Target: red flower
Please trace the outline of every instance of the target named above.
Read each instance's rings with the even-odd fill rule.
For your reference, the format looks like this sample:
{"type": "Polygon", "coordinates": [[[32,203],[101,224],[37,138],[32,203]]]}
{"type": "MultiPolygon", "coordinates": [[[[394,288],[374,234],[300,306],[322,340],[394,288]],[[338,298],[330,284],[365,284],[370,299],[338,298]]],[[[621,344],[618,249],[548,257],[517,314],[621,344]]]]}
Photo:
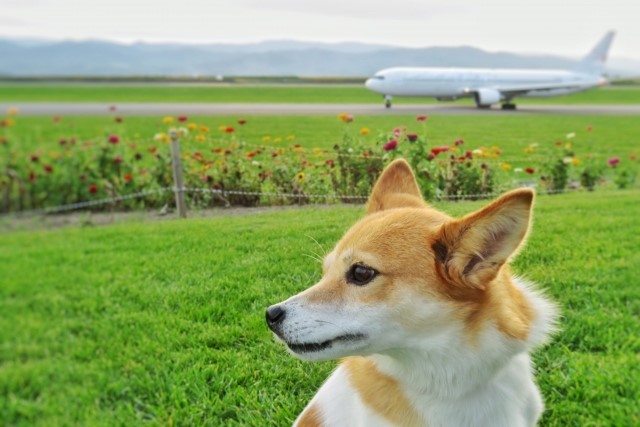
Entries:
{"type": "Polygon", "coordinates": [[[608,162],[609,166],[614,167],[616,167],[620,162],[620,158],[618,157],[613,157],[608,160],[608,162]]]}
{"type": "Polygon", "coordinates": [[[449,151],[449,146],[439,146],[441,147],[436,147],[430,150],[431,154],[433,154],[434,157],[440,154],[440,153],[449,151]]]}
{"type": "Polygon", "coordinates": [[[217,183],[213,184],[212,187],[213,189],[218,191],[222,189],[222,188],[221,184],[217,183]]]}
{"type": "Polygon", "coordinates": [[[154,146],[151,146],[150,148],[149,146],[147,150],[151,153],[155,153],[157,150],[158,149],[154,146]]]}
{"type": "Polygon", "coordinates": [[[116,156],[114,159],[114,161],[116,164],[120,164],[122,162],[122,158],[120,156],[116,156]]]}
{"type": "Polygon", "coordinates": [[[246,158],[251,159],[255,157],[256,156],[256,152],[252,152],[254,151],[247,153],[245,155],[246,158]]]}
{"type": "Polygon", "coordinates": [[[561,141],[556,141],[555,144],[556,146],[560,146],[564,143],[561,141]]]}
{"type": "Polygon", "coordinates": [[[3,145],[7,145],[8,143],[8,139],[5,137],[0,137],[0,144],[3,145]]]}
{"type": "Polygon", "coordinates": [[[454,143],[455,146],[458,146],[464,144],[464,140],[462,139],[458,139],[460,140],[456,140],[454,143]]]}
{"type": "Polygon", "coordinates": [[[140,153],[135,153],[134,157],[136,161],[137,160],[141,160],[142,158],[142,154],[140,153]]]}
{"type": "Polygon", "coordinates": [[[468,159],[472,159],[473,157],[473,152],[469,150],[468,149],[465,153],[465,157],[468,159]]]}
{"type": "Polygon", "coordinates": [[[37,176],[34,171],[30,171],[28,178],[30,182],[35,182],[37,178],[37,176]]]}
{"type": "Polygon", "coordinates": [[[58,123],[63,119],[59,116],[54,116],[52,119],[52,120],[54,123],[58,123]]]}
{"type": "Polygon", "coordinates": [[[53,172],[53,167],[49,164],[45,164],[43,168],[45,172],[49,174],[53,172]]]}
{"type": "Polygon", "coordinates": [[[421,116],[417,116],[416,119],[418,121],[426,121],[428,118],[428,116],[424,115],[419,115],[421,116]]]}
{"type": "Polygon", "coordinates": [[[240,125],[245,125],[247,121],[244,119],[240,119],[236,122],[240,125]]]}
{"type": "Polygon", "coordinates": [[[279,153],[278,155],[278,152],[272,152],[271,157],[273,158],[278,157],[279,153]]]}
{"type": "Polygon", "coordinates": [[[117,144],[120,141],[118,136],[114,135],[110,135],[108,138],[108,142],[113,144],[117,144]]]}
{"type": "Polygon", "coordinates": [[[229,126],[228,125],[225,129],[225,132],[228,133],[232,133],[236,130],[233,127],[229,126]]]}
{"type": "Polygon", "coordinates": [[[121,123],[123,120],[123,118],[118,116],[114,118],[114,121],[117,123],[121,123]]]}
{"type": "Polygon", "coordinates": [[[188,119],[188,117],[186,116],[179,116],[178,119],[179,122],[186,122],[188,119]]]}
{"type": "Polygon", "coordinates": [[[529,174],[533,174],[535,173],[535,169],[530,167],[526,167],[528,168],[525,168],[525,172],[529,174]]]}
{"type": "Polygon", "coordinates": [[[416,141],[418,137],[417,134],[411,133],[406,135],[408,140],[411,142],[415,142],[416,141]]]}
{"type": "Polygon", "coordinates": [[[123,176],[125,182],[127,183],[131,182],[133,178],[132,174],[126,174],[125,176],[124,174],[124,178],[123,176]]]}
{"type": "Polygon", "coordinates": [[[37,163],[39,161],[39,157],[36,155],[31,155],[30,159],[32,162],[37,163]]]}
{"type": "Polygon", "coordinates": [[[233,153],[234,152],[230,149],[226,149],[224,152],[225,155],[229,155],[233,153]]]}
{"type": "Polygon", "coordinates": [[[335,163],[333,159],[328,159],[325,161],[325,165],[327,165],[331,167],[332,169],[335,165],[335,163]]]}
{"type": "Polygon", "coordinates": [[[593,127],[590,125],[589,126],[588,125],[586,129],[588,132],[592,132],[593,131],[593,127]]]}
{"type": "Polygon", "coordinates": [[[59,141],[59,145],[63,146],[67,144],[67,140],[65,139],[60,139],[59,141]]]}
{"type": "Polygon", "coordinates": [[[91,194],[94,194],[98,192],[98,188],[97,185],[93,184],[92,184],[90,185],[89,185],[88,189],[91,194]]]}
{"type": "Polygon", "coordinates": [[[396,150],[398,144],[396,140],[391,140],[385,144],[384,145],[383,147],[384,151],[396,150]]]}

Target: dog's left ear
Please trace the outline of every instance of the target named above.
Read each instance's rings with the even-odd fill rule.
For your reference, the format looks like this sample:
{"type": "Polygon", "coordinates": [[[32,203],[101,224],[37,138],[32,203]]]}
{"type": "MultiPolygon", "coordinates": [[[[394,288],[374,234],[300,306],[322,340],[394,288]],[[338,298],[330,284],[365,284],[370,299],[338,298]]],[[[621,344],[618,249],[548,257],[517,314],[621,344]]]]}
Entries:
{"type": "Polygon", "coordinates": [[[515,255],[528,233],[534,196],[533,189],[519,189],[507,193],[484,208],[461,219],[445,223],[441,228],[438,236],[432,246],[436,260],[436,265],[442,276],[452,283],[483,290],[497,275],[500,269],[509,259],[515,255]]]}
{"type": "Polygon", "coordinates": [[[396,159],[386,167],[378,179],[368,200],[367,209],[368,214],[388,209],[403,207],[422,207],[424,204],[421,193],[414,175],[409,164],[404,159],[396,159]]]}

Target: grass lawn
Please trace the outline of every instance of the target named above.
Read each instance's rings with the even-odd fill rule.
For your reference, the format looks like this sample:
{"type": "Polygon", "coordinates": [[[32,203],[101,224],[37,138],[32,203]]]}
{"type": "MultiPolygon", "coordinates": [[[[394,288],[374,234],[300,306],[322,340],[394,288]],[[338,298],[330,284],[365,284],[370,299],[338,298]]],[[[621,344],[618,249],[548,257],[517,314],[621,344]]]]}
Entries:
{"type": "MultiPolygon", "coordinates": [[[[288,426],[333,368],[334,363],[307,364],[289,357],[273,340],[264,323],[265,307],[313,284],[320,276],[320,265],[307,256],[319,250],[313,239],[329,249],[352,222],[362,215],[361,207],[341,206],[324,209],[310,208],[258,215],[125,224],[121,225],[4,233],[0,241],[0,425],[42,426],[84,425],[89,426],[137,425],[288,426]]],[[[547,406],[542,426],[628,426],[640,424],[640,288],[637,282],[640,263],[640,190],[538,197],[534,228],[526,248],[515,262],[515,271],[539,283],[563,308],[562,330],[550,346],[535,353],[539,381],[547,406]]],[[[461,215],[481,206],[482,202],[437,204],[450,214],[461,215]]]]}
{"type": "MultiPolygon", "coordinates": [[[[164,86],[109,85],[104,85],[8,84],[0,84],[0,99],[6,102],[102,102],[110,103],[127,102],[254,103],[382,103],[382,96],[369,91],[363,86],[324,86],[320,85],[304,86],[190,86],[168,85],[164,86]]],[[[594,89],[567,96],[552,98],[516,98],[517,104],[640,104],[640,86],[617,86],[594,89]]],[[[416,103],[436,103],[434,98],[397,98],[397,104],[416,103]]],[[[472,104],[471,99],[457,101],[472,104]]]]}

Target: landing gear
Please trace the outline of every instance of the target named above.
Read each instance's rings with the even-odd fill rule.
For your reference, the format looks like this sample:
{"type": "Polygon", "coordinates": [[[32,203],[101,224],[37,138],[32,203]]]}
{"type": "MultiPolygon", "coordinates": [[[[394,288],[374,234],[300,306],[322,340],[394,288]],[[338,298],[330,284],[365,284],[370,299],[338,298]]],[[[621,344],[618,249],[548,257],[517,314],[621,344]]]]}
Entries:
{"type": "Polygon", "coordinates": [[[392,97],[387,95],[385,95],[384,98],[384,102],[385,108],[390,109],[392,105],[392,97]]]}
{"type": "Polygon", "coordinates": [[[512,103],[508,101],[504,103],[503,103],[501,108],[504,110],[516,110],[516,104],[512,103]]]}

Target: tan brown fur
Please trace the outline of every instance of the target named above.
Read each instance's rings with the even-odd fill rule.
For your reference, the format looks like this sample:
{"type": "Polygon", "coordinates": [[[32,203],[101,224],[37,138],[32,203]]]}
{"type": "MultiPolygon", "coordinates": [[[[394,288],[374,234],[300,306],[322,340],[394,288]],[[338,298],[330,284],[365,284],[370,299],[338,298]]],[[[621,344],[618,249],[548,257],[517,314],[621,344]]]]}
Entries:
{"type": "Polygon", "coordinates": [[[321,415],[318,409],[315,405],[310,405],[312,406],[307,407],[301,415],[295,427],[322,427],[323,424],[321,415]]]}
{"type": "Polygon", "coordinates": [[[386,419],[394,425],[401,427],[410,427],[425,426],[419,415],[413,409],[399,384],[392,378],[380,372],[369,358],[361,357],[348,357],[343,360],[342,365],[348,372],[349,381],[365,404],[379,415],[386,419]]]}

